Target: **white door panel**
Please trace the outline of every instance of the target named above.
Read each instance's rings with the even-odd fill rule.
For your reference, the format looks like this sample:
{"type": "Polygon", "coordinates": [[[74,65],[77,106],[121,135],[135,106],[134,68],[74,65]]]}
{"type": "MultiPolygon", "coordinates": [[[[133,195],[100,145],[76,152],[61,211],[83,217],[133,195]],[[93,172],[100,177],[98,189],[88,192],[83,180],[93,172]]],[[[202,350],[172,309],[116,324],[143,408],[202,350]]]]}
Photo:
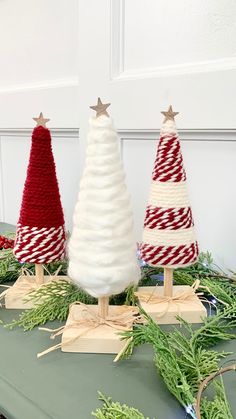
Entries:
{"type": "Polygon", "coordinates": [[[236,177],[236,138],[234,129],[236,117],[236,5],[234,0],[214,1],[196,0],[148,0],[79,0],[79,103],[80,149],[80,171],[83,166],[90,105],[96,102],[97,95],[112,103],[110,112],[121,135],[126,130],[130,134],[123,138],[123,155],[127,176],[127,181],[133,199],[136,239],[140,240],[151,174],[156,151],[156,141],[150,137],[150,130],[155,130],[157,139],[162,118],[160,112],[170,104],[180,113],[177,119],[177,124],[180,129],[192,129],[190,136],[184,138],[183,147],[184,159],[189,181],[189,190],[192,201],[195,222],[201,249],[208,249],[227,266],[236,268],[235,250],[236,246],[235,221],[236,203],[234,189],[234,184],[236,177]],[[228,142],[228,128],[232,128],[230,140],[228,142]]]}

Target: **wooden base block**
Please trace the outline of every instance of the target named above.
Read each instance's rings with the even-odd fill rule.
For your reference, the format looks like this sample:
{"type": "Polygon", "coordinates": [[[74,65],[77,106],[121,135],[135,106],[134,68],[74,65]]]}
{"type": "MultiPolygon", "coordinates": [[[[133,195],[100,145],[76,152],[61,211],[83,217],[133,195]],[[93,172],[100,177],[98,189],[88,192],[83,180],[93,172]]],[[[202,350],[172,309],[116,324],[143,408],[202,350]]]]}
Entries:
{"type": "MultiPolygon", "coordinates": [[[[125,346],[125,341],[121,341],[119,334],[122,331],[106,325],[101,325],[95,328],[88,329],[88,325],[79,325],[76,327],[68,327],[85,318],[83,306],[77,305],[73,305],[71,308],[62,337],[62,343],[61,350],[64,352],[91,353],[103,353],[117,354],[125,346]]],[[[108,316],[118,316],[127,311],[133,310],[133,308],[126,306],[109,306],[109,311],[108,316]]],[[[98,314],[98,305],[89,305],[89,311],[98,314]]]]}
{"type": "MultiPolygon", "coordinates": [[[[149,315],[159,324],[179,324],[179,322],[176,318],[176,316],[180,316],[186,321],[190,323],[202,323],[202,319],[207,318],[207,311],[197,295],[194,295],[191,300],[185,300],[177,302],[173,300],[171,303],[165,302],[152,303],[139,300],[140,305],[146,312],[149,315]]],[[[143,294],[152,295],[154,292],[154,295],[163,296],[164,294],[164,286],[158,286],[156,287],[140,287],[138,291],[143,294]]],[[[173,295],[179,294],[185,292],[191,288],[188,286],[173,286],[173,295]]]]}
{"type": "MultiPolygon", "coordinates": [[[[40,287],[40,285],[37,286],[36,277],[33,275],[23,275],[19,277],[11,288],[9,288],[5,296],[5,309],[29,309],[34,307],[34,303],[31,301],[26,303],[24,300],[29,292],[33,291],[40,287]]],[[[46,284],[53,280],[53,281],[61,279],[69,279],[65,276],[51,276],[44,276],[45,285],[46,284]]]]}

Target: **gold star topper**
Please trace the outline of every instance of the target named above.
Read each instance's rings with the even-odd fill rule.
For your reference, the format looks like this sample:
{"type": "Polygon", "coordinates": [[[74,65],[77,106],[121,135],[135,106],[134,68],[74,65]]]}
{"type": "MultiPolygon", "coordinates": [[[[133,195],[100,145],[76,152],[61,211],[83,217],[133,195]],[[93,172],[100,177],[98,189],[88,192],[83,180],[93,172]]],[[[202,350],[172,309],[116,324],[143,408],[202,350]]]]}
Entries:
{"type": "Polygon", "coordinates": [[[51,120],[47,118],[45,118],[44,119],[43,114],[41,111],[39,117],[34,117],[33,120],[36,121],[37,125],[35,126],[41,126],[46,127],[46,123],[51,120]]]}
{"type": "Polygon", "coordinates": [[[109,117],[109,115],[106,109],[110,106],[110,103],[103,104],[100,98],[100,96],[97,101],[97,105],[91,106],[89,107],[92,109],[95,111],[96,111],[96,118],[100,117],[101,115],[105,115],[109,117]]]}
{"type": "Polygon", "coordinates": [[[174,112],[171,105],[170,105],[168,109],[168,111],[162,111],[161,113],[165,116],[164,123],[169,120],[171,120],[175,121],[175,116],[179,114],[179,112],[174,112]]]}

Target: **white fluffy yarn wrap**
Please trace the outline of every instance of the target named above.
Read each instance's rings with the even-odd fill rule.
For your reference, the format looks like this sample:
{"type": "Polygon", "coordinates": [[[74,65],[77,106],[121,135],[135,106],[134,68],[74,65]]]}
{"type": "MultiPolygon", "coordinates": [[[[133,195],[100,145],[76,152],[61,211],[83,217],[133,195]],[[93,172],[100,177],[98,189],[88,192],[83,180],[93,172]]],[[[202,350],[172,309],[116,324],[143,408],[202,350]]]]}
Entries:
{"type": "Polygon", "coordinates": [[[72,234],[68,245],[69,259],[69,268],[68,273],[72,280],[93,296],[97,298],[117,294],[121,292],[131,284],[136,284],[140,278],[140,271],[136,256],[136,247],[133,234],[133,220],[130,197],[125,184],[125,176],[120,156],[118,136],[111,119],[103,115],[97,118],[90,118],[90,129],[88,135],[88,142],[85,166],[84,172],[80,184],[80,189],[77,203],[74,210],[72,234]]]}

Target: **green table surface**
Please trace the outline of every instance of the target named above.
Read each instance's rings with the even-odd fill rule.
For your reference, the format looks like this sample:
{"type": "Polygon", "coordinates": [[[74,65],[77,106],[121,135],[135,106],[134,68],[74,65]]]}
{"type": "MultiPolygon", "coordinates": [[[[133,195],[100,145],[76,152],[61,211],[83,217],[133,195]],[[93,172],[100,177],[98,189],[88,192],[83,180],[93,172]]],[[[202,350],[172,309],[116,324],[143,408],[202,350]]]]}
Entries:
{"type": "MultiPolygon", "coordinates": [[[[24,332],[19,328],[12,330],[0,327],[0,412],[10,419],[92,419],[91,412],[101,405],[98,400],[97,395],[98,390],[118,401],[126,403],[137,408],[151,419],[186,419],[185,412],[171,395],[160,377],[157,373],[154,365],[152,347],[145,345],[136,349],[131,359],[113,364],[114,355],[63,353],[59,350],[51,353],[38,360],[35,355],[56,342],[49,340],[49,333],[41,332],[36,329],[30,332],[24,332]]],[[[236,376],[231,373],[225,376],[226,389],[233,413],[236,419],[236,400],[235,396],[236,384],[236,376]]],[[[0,319],[6,323],[17,317],[20,311],[0,309],[0,319]]],[[[217,346],[221,350],[236,352],[236,341],[231,341],[217,346]]],[[[59,322],[52,322],[49,327],[58,327],[59,322]]],[[[236,355],[232,354],[229,358],[234,359],[236,355]]],[[[4,226],[0,226],[2,232],[4,226]]]]}
{"type": "MultiPolygon", "coordinates": [[[[113,363],[114,355],[63,353],[59,350],[49,354],[39,360],[35,355],[55,342],[49,340],[49,334],[35,329],[30,332],[24,332],[20,329],[9,330],[0,326],[0,411],[10,419],[46,419],[50,418],[57,419],[92,419],[91,411],[100,405],[96,396],[98,390],[118,400],[139,408],[143,413],[151,418],[161,419],[166,418],[184,418],[183,412],[176,401],[169,393],[156,371],[154,366],[152,349],[148,346],[137,349],[131,359],[117,363],[113,363]]],[[[7,322],[16,317],[19,311],[1,309],[0,314],[1,321],[7,322]]],[[[59,322],[53,322],[52,326],[58,327],[59,322]]]]}
{"type": "Polygon", "coordinates": [[[0,234],[5,234],[10,232],[14,232],[16,229],[16,227],[14,225],[6,223],[0,222],[0,234]]]}
{"type": "MultiPolygon", "coordinates": [[[[49,334],[35,329],[30,332],[24,332],[18,328],[11,331],[0,326],[0,410],[9,419],[45,419],[49,418],[58,419],[92,419],[91,413],[99,404],[97,397],[97,391],[99,390],[117,400],[139,408],[148,418],[165,419],[185,419],[185,413],[167,389],[161,378],[157,373],[153,361],[153,353],[151,347],[147,345],[136,349],[131,359],[114,364],[112,355],[63,353],[59,350],[51,353],[40,359],[36,358],[37,353],[49,347],[55,341],[49,341],[49,334]]],[[[231,404],[234,417],[236,417],[236,402],[235,398],[236,384],[236,376],[231,372],[225,378],[227,394],[231,404]]],[[[1,309],[0,318],[5,322],[9,322],[18,315],[19,311],[1,309]]],[[[221,350],[236,352],[236,343],[232,341],[218,346],[221,350]]],[[[58,328],[58,321],[49,324],[58,328]]],[[[233,353],[229,358],[234,359],[235,355],[233,353]]]]}

